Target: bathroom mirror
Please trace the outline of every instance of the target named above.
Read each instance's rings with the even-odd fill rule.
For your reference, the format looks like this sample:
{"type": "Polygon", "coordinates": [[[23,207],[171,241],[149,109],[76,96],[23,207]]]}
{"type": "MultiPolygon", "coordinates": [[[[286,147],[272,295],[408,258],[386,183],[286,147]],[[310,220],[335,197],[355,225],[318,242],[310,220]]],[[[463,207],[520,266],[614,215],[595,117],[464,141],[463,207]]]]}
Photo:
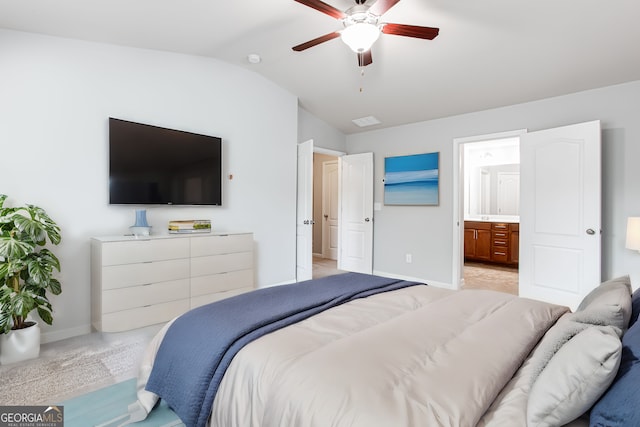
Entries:
{"type": "MultiPolygon", "coordinates": [[[[476,167],[471,176],[470,188],[477,188],[477,197],[475,214],[480,215],[505,215],[514,216],[519,215],[519,181],[520,177],[519,164],[500,165],[476,167]]],[[[470,208],[470,213],[474,212],[470,208]]]]}
{"type": "Polygon", "coordinates": [[[487,141],[465,144],[464,159],[465,217],[472,219],[493,219],[500,216],[519,217],[520,185],[519,143],[517,138],[510,138],[505,140],[487,141]]]}

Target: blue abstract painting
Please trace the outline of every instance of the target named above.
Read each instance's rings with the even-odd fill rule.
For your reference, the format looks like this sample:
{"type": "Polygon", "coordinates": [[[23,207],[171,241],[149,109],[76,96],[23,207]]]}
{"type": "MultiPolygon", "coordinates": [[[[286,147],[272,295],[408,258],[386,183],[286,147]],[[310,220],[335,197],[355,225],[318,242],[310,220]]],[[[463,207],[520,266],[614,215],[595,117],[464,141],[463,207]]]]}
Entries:
{"type": "Polygon", "coordinates": [[[391,157],[385,158],[384,197],[384,205],[439,205],[439,153],[432,153],[391,157]]]}

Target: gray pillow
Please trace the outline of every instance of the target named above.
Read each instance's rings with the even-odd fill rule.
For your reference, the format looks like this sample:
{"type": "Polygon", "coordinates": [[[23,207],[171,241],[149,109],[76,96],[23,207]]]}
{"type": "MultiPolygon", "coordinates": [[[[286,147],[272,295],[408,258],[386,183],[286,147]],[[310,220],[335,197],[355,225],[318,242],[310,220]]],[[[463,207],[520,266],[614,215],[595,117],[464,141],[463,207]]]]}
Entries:
{"type": "Polygon", "coordinates": [[[604,282],[599,286],[592,290],[582,301],[575,312],[571,315],[571,320],[578,322],[595,325],[605,326],[610,325],[619,328],[621,334],[627,329],[631,315],[632,308],[631,301],[631,285],[629,276],[627,275],[604,282]]]}
{"type": "Polygon", "coordinates": [[[529,395],[527,409],[527,426],[547,427],[564,425],[584,414],[599,398],[614,380],[621,360],[622,348],[621,341],[614,327],[591,326],[576,335],[563,345],[554,355],[532,385],[529,395]]]}

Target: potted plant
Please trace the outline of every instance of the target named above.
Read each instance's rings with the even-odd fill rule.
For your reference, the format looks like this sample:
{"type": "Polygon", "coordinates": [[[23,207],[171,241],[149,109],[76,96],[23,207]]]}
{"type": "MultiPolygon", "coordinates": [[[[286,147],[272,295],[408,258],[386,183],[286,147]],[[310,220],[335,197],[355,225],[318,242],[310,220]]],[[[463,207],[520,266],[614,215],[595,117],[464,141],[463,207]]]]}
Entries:
{"type": "Polygon", "coordinates": [[[0,363],[3,364],[38,357],[40,346],[40,332],[37,323],[28,316],[35,310],[44,323],[52,324],[52,306],[48,299],[48,292],[55,295],[61,294],[61,284],[54,276],[54,270],[60,271],[59,259],[46,247],[47,241],[54,245],[60,244],[61,239],[60,228],[47,214],[42,208],[30,204],[16,207],[4,207],[7,195],[0,195],[0,363]]]}

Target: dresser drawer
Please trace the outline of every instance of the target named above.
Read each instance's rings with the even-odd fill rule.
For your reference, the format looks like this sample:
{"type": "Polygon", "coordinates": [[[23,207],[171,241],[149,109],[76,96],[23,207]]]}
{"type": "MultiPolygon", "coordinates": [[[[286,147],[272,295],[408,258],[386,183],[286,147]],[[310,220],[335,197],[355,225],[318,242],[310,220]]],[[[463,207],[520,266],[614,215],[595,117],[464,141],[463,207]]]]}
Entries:
{"type": "Polygon", "coordinates": [[[253,259],[252,252],[242,252],[240,253],[232,253],[220,255],[198,257],[191,259],[191,277],[215,274],[235,271],[239,270],[252,269],[253,259]]]}
{"type": "Polygon", "coordinates": [[[465,221],[464,224],[464,228],[467,229],[471,229],[490,230],[491,228],[491,223],[489,222],[477,221],[465,221]]]}
{"type": "Polygon", "coordinates": [[[508,261],[508,253],[505,247],[504,249],[498,248],[494,248],[492,251],[492,258],[491,256],[492,261],[500,262],[504,263],[508,261]]]}
{"type": "Polygon", "coordinates": [[[492,237],[495,239],[507,239],[509,234],[507,231],[492,231],[492,237]]]}
{"type": "Polygon", "coordinates": [[[196,237],[191,239],[191,256],[195,257],[224,254],[238,252],[248,252],[252,251],[253,241],[253,234],[230,234],[228,235],[223,235],[196,237]]]}
{"type": "Polygon", "coordinates": [[[508,248],[509,242],[508,240],[502,239],[498,239],[494,238],[493,242],[492,242],[494,247],[508,248]]]}
{"type": "Polygon", "coordinates": [[[102,313],[108,313],[167,302],[175,300],[186,299],[190,297],[189,279],[180,279],[182,280],[169,281],[125,288],[105,290],[102,295],[102,313]]]}
{"type": "Polygon", "coordinates": [[[507,223],[492,223],[492,230],[497,231],[508,231],[509,229],[509,224],[507,223]]]}
{"type": "Polygon", "coordinates": [[[191,308],[195,308],[204,305],[227,298],[244,293],[252,291],[253,289],[252,287],[244,288],[209,294],[191,298],[191,308]]]}
{"type": "Polygon", "coordinates": [[[110,313],[104,314],[101,319],[100,331],[108,332],[118,332],[166,322],[183,313],[190,309],[190,299],[186,299],[169,302],[110,313]]]}
{"type": "Polygon", "coordinates": [[[133,264],[143,262],[147,262],[185,258],[189,258],[189,239],[169,239],[137,240],[102,243],[102,266],[126,264],[133,264]]]}
{"type": "Polygon", "coordinates": [[[177,259],[179,260],[148,262],[137,264],[106,266],[102,268],[102,290],[121,288],[132,286],[148,284],[165,281],[189,278],[189,259],[177,259]]]}
{"type": "Polygon", "coordinates": [[[235,289],[249,287],[253,288],[253,271],[249,269],[250,270],[242,270],[225,273],[195,277],[191,278],[191,297],[235,289]]]}

